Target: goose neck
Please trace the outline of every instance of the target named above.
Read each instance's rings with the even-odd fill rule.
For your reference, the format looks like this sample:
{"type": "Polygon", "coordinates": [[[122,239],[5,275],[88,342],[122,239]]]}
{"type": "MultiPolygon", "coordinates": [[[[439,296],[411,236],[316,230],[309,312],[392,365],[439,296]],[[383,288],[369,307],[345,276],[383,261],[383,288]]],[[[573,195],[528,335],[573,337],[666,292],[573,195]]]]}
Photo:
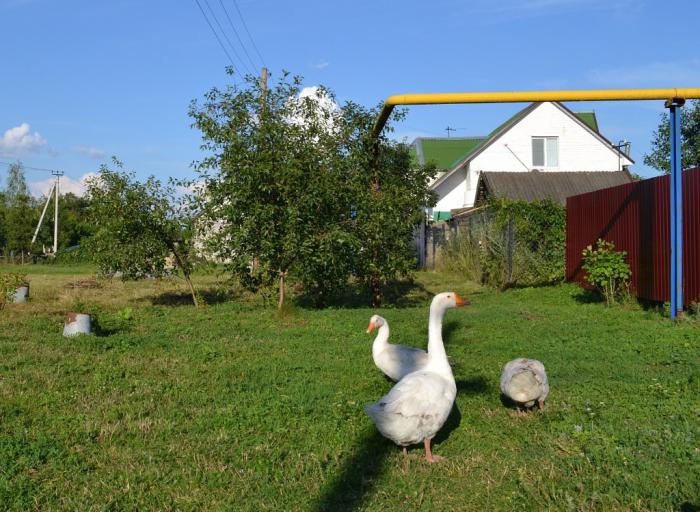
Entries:
{"type": "Polygon", "coordinates": [[[388,346],[388,342],[390,331],[388,324],[384,323],[377,331],[377,335],[374,341],[372,350],[373,352],[373,356],[375,357],[388,346]]]}
{"type": "Polygon", "coordinates": [[[448,360],[447,359],[442,337],[442,329],[443,319],[445,312],[445,308],[434,305],[431,304],[429,320],[429,331],[428,352],[432,358],[448,360]]]}

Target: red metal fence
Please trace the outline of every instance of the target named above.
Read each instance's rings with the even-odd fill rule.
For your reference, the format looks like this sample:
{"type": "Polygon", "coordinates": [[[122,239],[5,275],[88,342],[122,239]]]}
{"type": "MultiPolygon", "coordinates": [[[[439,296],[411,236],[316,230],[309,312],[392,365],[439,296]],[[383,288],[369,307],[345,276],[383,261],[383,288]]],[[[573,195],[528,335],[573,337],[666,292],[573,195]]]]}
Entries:
{"type": "MultiPolygon", "coordinates": [[[[581,267],[583,249],[600,238],[614,242],[616,249],[626,251],[632,272],[632,288],[638,297],[661,302],[670,300],[669,176],[662,176],[567,198],[566,253],[566,277],[568,281],[584,282],[584,273],[581,267]]],[[[700,167],[683,171],[683,284],[685,304],[700,300],[700,177],[700,167]]]]}

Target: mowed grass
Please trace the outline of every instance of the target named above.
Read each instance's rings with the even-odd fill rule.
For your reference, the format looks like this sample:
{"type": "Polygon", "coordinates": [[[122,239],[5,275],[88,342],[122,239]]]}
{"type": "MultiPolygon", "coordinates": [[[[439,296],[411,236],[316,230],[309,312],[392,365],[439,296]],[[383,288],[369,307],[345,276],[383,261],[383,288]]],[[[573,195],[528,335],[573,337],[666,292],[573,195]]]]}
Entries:
{"type": "MultiPolygon", "coordinates": [[[[448,461],[428,466],[417,446],[407,462],[398,448],[380,436],[362,409],[392,387],[373,365],[370,350],[373,336],[365,333],[371,308],[293,310],[281,316],[257,299],[243,296],[199,309],[166,300],[186,293],[182,282],[105,283],[98,289],[65,289],[65,283],[89,277],[90,268],[31,267],[32,303],[10,306],[0,313],[0,502],[3,510],[696,510],[700,503],[700,326],[690,319],[675,325],[656,312],[588,303],[579,289],[569,285],[498,292],[487,291],[450,275],[420,274],[409,307],[380,309],[391,325],[393,341],[425,346],[429,294],[450,289],[471,298],[471,306],[447,312],[443,333],[459,387],[455,408],[434,449],[448,461]],[[552,389],[544,412],[515,418],[499,399],[498,381],[502,364],[518,356],[538,358],[546,364],[552,389]],[[67,339],[60,336],[66,308],[81,302],[97,312],[101,335],[67,339]]],[[[198,276],[200,286],[216,286],[217,276],[198,276]]]]}

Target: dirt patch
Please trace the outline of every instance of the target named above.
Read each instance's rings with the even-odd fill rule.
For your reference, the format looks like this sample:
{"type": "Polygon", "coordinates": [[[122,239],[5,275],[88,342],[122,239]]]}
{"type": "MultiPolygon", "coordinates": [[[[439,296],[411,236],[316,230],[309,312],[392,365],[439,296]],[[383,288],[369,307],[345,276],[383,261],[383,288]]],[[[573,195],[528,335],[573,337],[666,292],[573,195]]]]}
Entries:
{"type": "Polygon", "coordinates": [[[70,289],[91,289],[100,288],[101,286],[96,279],[92,278],[90,279],[80,280],[66,284],[63,288],[70,289]]]}

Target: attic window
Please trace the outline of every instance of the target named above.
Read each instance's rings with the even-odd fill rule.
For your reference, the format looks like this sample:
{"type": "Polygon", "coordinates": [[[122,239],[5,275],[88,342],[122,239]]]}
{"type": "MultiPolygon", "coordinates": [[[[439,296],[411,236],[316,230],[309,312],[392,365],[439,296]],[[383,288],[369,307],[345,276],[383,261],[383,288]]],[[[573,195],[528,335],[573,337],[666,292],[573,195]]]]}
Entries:
{"type": "Polygon", "coordinates": [[[558,137],[532,137],[532,157],[533,167],[542,167],[551,168],[558,167],[558,137]]]}

